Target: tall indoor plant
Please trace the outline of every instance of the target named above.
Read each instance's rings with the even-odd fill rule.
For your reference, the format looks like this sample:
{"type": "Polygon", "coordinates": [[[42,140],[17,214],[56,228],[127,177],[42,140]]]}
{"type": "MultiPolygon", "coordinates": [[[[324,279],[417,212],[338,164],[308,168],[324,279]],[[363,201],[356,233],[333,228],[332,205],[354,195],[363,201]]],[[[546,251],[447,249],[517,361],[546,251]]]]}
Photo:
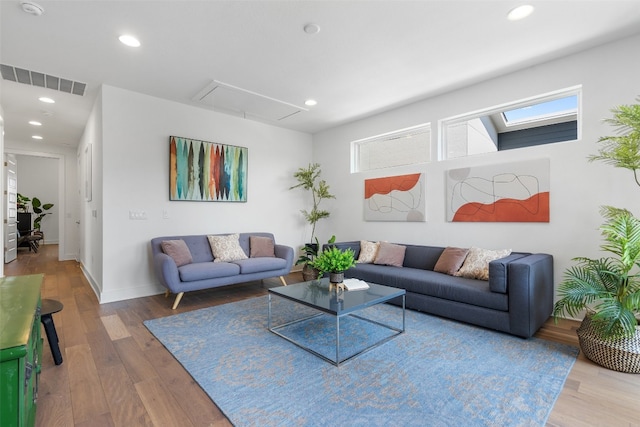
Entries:
{"type": "MultiPolygon", "coordinates": [[[[301,210],[306,221],[312,226],[311,237],[309,241],[302,249],[302,253],[295,265],[303,264],[302,274],[305,281],[317,279],[319,273],[311,264],[319,254],[320,246],[317,237],[315,237],[315,230],[316,224],[319,220],[330,216],[330,212],[326,210],[320,209],[320,203],[325,199],[333,199],[336,197],[330,193],[329,186],[325,180],[321,179],[321,171],[319,163],[314,163],[305,168],[300,168],[293,174],[298,183],[289,189],[301,188],[311,193],[313,205],[311,211],[301,210]]],[[[334,239],[328,242],[333,243],[334,239]]]]}
{"type": "Polygon", "coordinates": [[[319,207],[322,200],[336,198],[330,192],[329,186],[326,181],[320,178],[321,172],[319,163],[314,163],[305,168],[300,168],[294,173],[294,177],[299,183],[289,188],[291,189],[302,188],[311,193],[313,203],[311,211],[301,210],[305,219],[312,227],[311,237],[309,242],[314,242],[315,230],[316,224],[319,220],[330,216],[330,212],[319,207]]]}
{"type": "MultiPolygon", "coordinates": [[[[554,304],[554,317],[566,314],[574,317],[584,310],[587,314],[577,332],[582,350],[589,359],[605,367],[623,372],[640,373],[640,298],[640,221],[629,210],[605,206],[601,209],[605,222],[600,228],[604,241],[600,249],[611,255],[597,259],[578,257],[573,259],[578,263],[565,271],[563,280],[558,287],[559,300],[554,304]]],[[[616,136],[601,137],[597,142],[604,143],[598,154],[589,157],[590,161],[600,160],[617,167],[626,168],[633,172],[635,183],[640,186],[637,172],[640,167],[640,104],[620,106],[612,110],[613,118],[605,120],[619,131],[616,136]]]]}

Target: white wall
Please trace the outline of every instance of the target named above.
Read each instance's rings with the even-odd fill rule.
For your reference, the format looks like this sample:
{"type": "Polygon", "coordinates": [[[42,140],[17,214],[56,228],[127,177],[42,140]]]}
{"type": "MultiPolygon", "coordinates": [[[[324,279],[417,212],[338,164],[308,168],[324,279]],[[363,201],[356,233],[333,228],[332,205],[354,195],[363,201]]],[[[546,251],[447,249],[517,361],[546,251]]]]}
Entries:
{"type": "MultiPolygon", "coordinates": [[[[46,244],[59,244],[59,225],[58,217],[60,213],[59,208],[58,193],[59,187],[58,183],[59,167],[59,160],[55,158],[19,155],[16,157],[18,173],[18,192],[24,196],[31,198],[36,197],[41,201],[43,205],[47,203],[54,203],[53,207],[45,212],[50,213],[41,219],[41,230],[44,234],[46,244]]],[[[37,215],[33,214],[31,219],[34,220],[37,215]]]]}
{"type": "Polygon", "coordinates": [[[333,215],[319,226],[320,235],[336,234],[339,241],[364,239],[432,245],[495,248],[511,248],[518,251],[545,252],[555,256],[555,283],[561,282],[562,273],[576,256],[599,257],[600,235],[597,229],[602,221],[599,211],[600,204],[625,207],[640,215],[640,189],[634,184],[632,172],[600,163],[588,163],[586,157],[597,152],[597,138],[601,136],[614,134],[614,130],[601,120],[611,116],[610,109],[621,104],[631,104],[640,93],[640,62],[635,54],[640,48],[640,37],[636,36],[507,75],[314,135],[314,161],[320,162],[337,199],[327,203],[333,215]],[[438,120],[576,85],[583,85],[582,112],[582,136],[579,141],[540,146],[449,160],[415,167],[397,168],[371,173],[349,174],[350,141],[429,122],[433,125],[432,159],[437,159],[438,120]],[[447,170],[469,166],[505,163],[546,157],[551,159],[550,223],[450,223],[445,220],[445,174],[447,170]],[[363,222],[363,197],[364,179],[425,171],[427,179],[427,223],[363,222]]]}
{"type": "MultiPolygon", "coordinates": [[[[78,234],[80,230],[77,223],[79,216],[76,155],[74,149],[57,145],[45,145],[39,142],[7,140],[5,142],[5,152],[16,154],[26,162],[25,156],[34,156],[38,158],[45,158],[49,161],[57,163],[57,177],[49,176],[58,188],[56,214],[47,217],[42,221],[43,226],[48,223],[57,222],[60,260],[73,260],[78,258],[79,248],[78,234]]],[[[18,163],[18,185],[21,190],[20,182],[22,178],[28,181],[34,179],[39,180],[44,179],[39,176],[29,176],[29,172],[24,165],[21,171],[18,163]]],[[[49,241],[49,235],[45,234],[45,238],[49,241]]],[[[42,198],[41,201],[45,202],[50,200],[42,198]]],[[[51,182],[46,185],[53,185],[51,182]]]]}
{"type": "MultiPolygon", "coordinates": [[[[98,217],[90,219],[102,223],[102,266],[85,267],[98,289],[100,302],[107,302],[163,292],[152,270],[149,240],[157,236],[234,232],[265,231],[274,233],[277,242],[296,247],[301,245],[307,233],[299,210],[308,207],[303,193],[288,190],[293,183],[294,170],[311,162],[312,146],[311,135],[152,97],[104,85],[100,99],[89,124],[97,129],[83,139],[83,146],[93,139],[94,166],[93,209],[97,209],[98,217]],[[247,203],[169,201],[169,135],[248,147],[248,199],[247,203]],[[147,220],[129,220],[131,210],[146,212],[147,220]],[[167,211],[169,218],[163,220],[163,211],[167,211]]],[[[95,250],[94,263],[97,259],[98,237],[92,234],[88,245],[95,250]]],[[[87,226],[87,233],[93,233],[93,226],[87,226]]]]}

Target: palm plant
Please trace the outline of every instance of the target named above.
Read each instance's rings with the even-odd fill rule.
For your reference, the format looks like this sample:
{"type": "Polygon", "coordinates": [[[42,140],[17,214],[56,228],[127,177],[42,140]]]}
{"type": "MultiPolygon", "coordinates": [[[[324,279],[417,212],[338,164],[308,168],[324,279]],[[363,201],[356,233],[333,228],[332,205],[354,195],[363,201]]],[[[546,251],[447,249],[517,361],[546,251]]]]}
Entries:
{"type": "MultiPolygon", "coordinates": [[[[632,171],[637,185],[640,186],[640,181],[638,175],[638,170],[640,170],[640,104],[635,104],[631,105],[622,105],[611,110],[613,117],[604,121],[617,129],[618,135],[614,136],[607,136],[599,138],[598,142],[604,144],[597,155],[592,155],[588,157],[589,161],[599,160],[617,167],[628,169],[632,171]]],[[[636,99],[640,102],[640,96],[636,99]]]]}
{"type": "Polygon", "coordinates": [[[605,207],[602,213],[606,220],[600,229],[605,240],[600,249],[615,255],[598,259],[579,257],[572,259],[578,263],[565,271],[564,279],[558,289],[559,300],[554,304],[554,314],[555,318],[565,313],[574,317],[585,309],[593,312],[592,319],[594,331],[604,339],[611,339],[634,336],[638,322],[636,316],[640,315],[640,245],[640,220],[624,209],[605,207]]]}

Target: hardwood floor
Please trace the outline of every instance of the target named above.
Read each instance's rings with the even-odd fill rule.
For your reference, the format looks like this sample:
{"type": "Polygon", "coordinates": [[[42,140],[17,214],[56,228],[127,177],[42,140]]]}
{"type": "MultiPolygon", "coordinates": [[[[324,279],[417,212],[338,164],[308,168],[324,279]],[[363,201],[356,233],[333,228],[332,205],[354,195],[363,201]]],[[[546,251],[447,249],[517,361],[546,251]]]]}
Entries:
{"type": "MultiPolygon", "coordinates": [[[[44,340],[43,361],[38,400],[37,426],[47,427],[148,426],[166,427],[175,426],[227,426],[231,424],[181,366],[148,331],[141,322],[145,320],[263,295],[269,286],[281,286],[278,279],[186,294],[177,310],[171,310],[172,298],[166,299],[161,295],[100,305],[76,261],[57,262],[57,245],[45,245],[37,255],[21,250],[17,260],[5,265],[5,276],[45,273],[42,297],[56,299],[64,303],[64,310],[53,315],[64,360],[60,366],[55,365],[46,339],[44,340]]],[[[624,374],[599,367],[580,354],[550,415],[547,426],[640,426],[640,375],[624,374]]],[[[557,325],[551,320],[536,335],[541,338],[577,346],[576,330],[578,322],[564,320],[557,325]]],[[[293,273],[286,279],[290,283],[302,280],[299,273],[293,273]]]]}

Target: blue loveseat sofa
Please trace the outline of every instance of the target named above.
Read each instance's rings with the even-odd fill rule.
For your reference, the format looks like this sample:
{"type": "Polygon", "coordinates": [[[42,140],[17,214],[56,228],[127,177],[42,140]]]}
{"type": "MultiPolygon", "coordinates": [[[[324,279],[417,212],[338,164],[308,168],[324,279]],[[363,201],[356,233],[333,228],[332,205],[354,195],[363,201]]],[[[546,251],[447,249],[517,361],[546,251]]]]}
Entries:
{"type": "MultiPolygon", "coordinates": [[[[151,240],[151,248],[155,272],[161,284],[168,289],[166,294],[173,293],[177,295],[172,308],[176,309],[185,292],[199,290],[275,277],[279,277],[283,285],[287,284],[283,277],[289,273],[293,264],[294,251],[291,247],[275,243],[274,234],[263,232],[254,232],[250,233],[238,233],[237,241],[246,258],[221,262],[214,257],[208,235],[192,235],[156,237],[151,240]],[[162,242],[169,242],[183,241],[188,250],[186,256],[190,259],[184,260],[166,253],[162,242]],[[256,253],[251,246],[251,242],[258,241],[251,238],[259,238],[262,242],[271,240],[271,251],[268,255],[256,253]]],[[[231,236],[228,234],[215,234],[211,236],[231,236]]]]}

